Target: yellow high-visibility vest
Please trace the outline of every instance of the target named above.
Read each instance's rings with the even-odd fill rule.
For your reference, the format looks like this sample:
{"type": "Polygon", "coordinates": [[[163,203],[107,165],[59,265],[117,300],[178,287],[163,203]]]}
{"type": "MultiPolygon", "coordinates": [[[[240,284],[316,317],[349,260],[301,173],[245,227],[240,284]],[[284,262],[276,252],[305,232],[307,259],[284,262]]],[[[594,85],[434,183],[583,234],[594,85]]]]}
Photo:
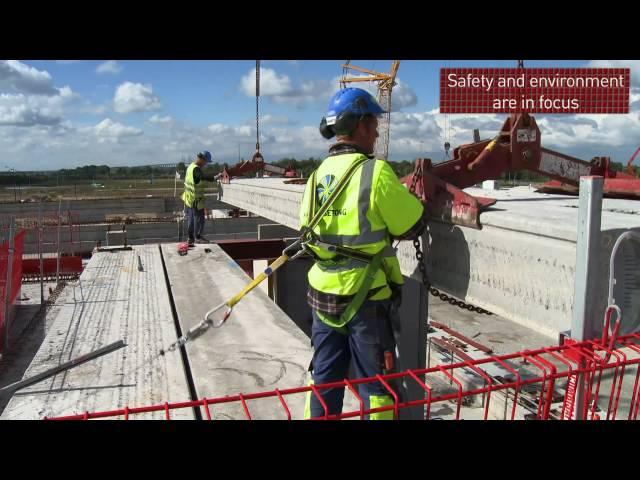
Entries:
{"type": "Polygon", "coordinates": [[[189,166],[185,174],[184,191],[181,197],[186,206],[190,208],[194,208],[200,210],[204,208],[205,198],[204,191],[205,193],[205,186],[202,178],[199,183],[195,185],[193,173],[197,165],[194,161],[189,166]]]}
{"type": "MultiPolygon", "coordinates": [[[[403,284],[403,279],[398,260],[391,246],[391,236],[398,236],[407,232],[422,216],[424,206],[398,179],[387,161],[372,158],[361,165],[354,173],[344,191],[339,195],[313,230],[320,241],[353,249],[372,255],[384,249],[381,269],[377,270],[370,289],[381,288],[371,300],[382,300],[390,297],[392,293],[387,283],[403,284]]],[[[308,273],[309,284],[315,289],[325,293],[339,295],[355,295],[363,281],[367,265],[356,259],[340,257],[324,248],[311,244],[309,246],[319,258],[308,273]]],[[[301,227],[305,227],[310,220],[310,201],[320,205],[327,199],[350,165],[367,157],[359,153],[349,153],[327,157],[315,172],[315,182],[308,182],[304,194],[300,212],[301,227]],[[315,184],[315,191],[311,192],[311,184],[315,184]]]]}

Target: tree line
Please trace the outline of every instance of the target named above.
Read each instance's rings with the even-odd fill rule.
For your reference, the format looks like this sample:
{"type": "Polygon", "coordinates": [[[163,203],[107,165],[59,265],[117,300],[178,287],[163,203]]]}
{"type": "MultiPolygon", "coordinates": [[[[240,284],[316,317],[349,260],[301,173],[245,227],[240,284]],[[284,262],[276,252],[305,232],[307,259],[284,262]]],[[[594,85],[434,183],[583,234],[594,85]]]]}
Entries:
{"type": "MultiPolygon", "coordinates": [[[[184,162],[178,162],[175,168],[169,167],[143,166],[123,167],[110,167],[106,165],[87,165],[70,169],[61,169],[56,171],[36,172],[1,172],[0,177],[0,185],[8,186],[17,185],[60,185],[83,181],[100,181],[117,179],[154,178],[173,178],[177,170],[183,178],[188,165],[184,162]]],[[[284,168],[292,167],[306,178],[321,164],[323,158],[310,157],[306,159],[298,159],[290,157],[286,157],[279,160],[269,162],[284,168]]],[[[503,173],[500,179],[527,182],[539,182],[546,181],[547,177],[534,172],[526,171],[517,171],[503,173]]],[[[401,161],[388,161],[398,178],[413,173],[415,161],[403,160],[401,161]]],[[[224,163],[214,163],[204,168],[205,173],[217,175],[224,169],[234,165],[224,163]]],[[[619,162],[611,162],[611,168],[616,171],[624,171],[627,166],[619,162]]],[[[640,167],[635,167],[636,176],[640,176],[640,167]]]]}

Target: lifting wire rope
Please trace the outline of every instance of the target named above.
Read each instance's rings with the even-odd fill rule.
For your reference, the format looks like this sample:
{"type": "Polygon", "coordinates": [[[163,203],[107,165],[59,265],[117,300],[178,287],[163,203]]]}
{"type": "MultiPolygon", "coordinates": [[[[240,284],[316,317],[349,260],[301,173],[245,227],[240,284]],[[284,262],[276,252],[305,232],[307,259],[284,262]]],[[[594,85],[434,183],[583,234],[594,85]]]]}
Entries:
{"type": "Polygon", "coordinates": [[[259,128],[259,108],[260,86],[260,60],[256,60],[256,155],[260,155],[259,128]]]}
{"type": "MultiPolygon", "coordinates": [[[[444,113],[444,127],[443,131],[444,141],[443,145],[444,149],[444,154],[443,161],[450,160],[449,149],[450,151],[451,132],[450,113],[444,113]]],[[[445,68],[449,67],[448,61],[445,61],[445,68]]]]}

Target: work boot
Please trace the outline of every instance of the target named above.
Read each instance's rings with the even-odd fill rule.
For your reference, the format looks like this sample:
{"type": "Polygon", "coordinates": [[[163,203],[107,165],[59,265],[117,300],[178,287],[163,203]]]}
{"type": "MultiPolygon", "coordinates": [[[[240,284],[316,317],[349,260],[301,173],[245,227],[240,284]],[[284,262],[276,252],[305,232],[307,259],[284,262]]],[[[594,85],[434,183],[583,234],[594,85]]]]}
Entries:
{"type": "Polygon", "coordinates": [[[210,242],[209,240],[202,236],[197,238],[195,243],[200,244],[209,244],[210,242]]]}
{"type": "Polygon", "coordinates": [[[194,241],[193,239],[189,239],[188,242],[188,247],[190,248],[194,247],[194,241]]]}

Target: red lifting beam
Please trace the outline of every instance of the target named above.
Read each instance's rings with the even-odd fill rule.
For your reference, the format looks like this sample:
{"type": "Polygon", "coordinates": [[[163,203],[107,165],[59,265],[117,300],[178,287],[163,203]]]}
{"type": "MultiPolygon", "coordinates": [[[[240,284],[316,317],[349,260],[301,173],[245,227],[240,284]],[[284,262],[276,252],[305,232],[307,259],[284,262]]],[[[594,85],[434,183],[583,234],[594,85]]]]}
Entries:
{"type": "Polygon", "coordinates": [[[240,162],[234,166],[228,168],[224,168],[223,172],[219,176],[222,183],[226,184],[230,183],[231,178],[244,176],[261,171],[270,174],[280,175],[287,178],[294,178],[298,176],[298,172],[290,166],[286,168],[271,164],[265,162],[263,157],[259,151],[254,153],[252,160],[240,162]]]}
{"type": "Polygon", "coordinates": [[[506,172],[526,170],[538,173],[554,179],[546,187],[546,191],[560,191],[564,193],[571,191],[570,185],[577,187],[581,176],[596,175],[605,177],[604,192],[606,196],[640,199],[640,180],[628,174],[612,171],[609,157],[596,157],[590,163],[542,147],[540,131],[534,118],[526,113],[512,115],[506,119],[501,129],[495,138],[455,147],[452,160],[436,164],[427,159],[418,159],[414,173],[403,178],[402,182],[409,186],[415,182],[415,192],[426,204],[429,215],[436,220],[480,229],[479,214],[497,200],[467,195],[462,189],[481,183],[485,180],[496,179],[506,172]]]}

